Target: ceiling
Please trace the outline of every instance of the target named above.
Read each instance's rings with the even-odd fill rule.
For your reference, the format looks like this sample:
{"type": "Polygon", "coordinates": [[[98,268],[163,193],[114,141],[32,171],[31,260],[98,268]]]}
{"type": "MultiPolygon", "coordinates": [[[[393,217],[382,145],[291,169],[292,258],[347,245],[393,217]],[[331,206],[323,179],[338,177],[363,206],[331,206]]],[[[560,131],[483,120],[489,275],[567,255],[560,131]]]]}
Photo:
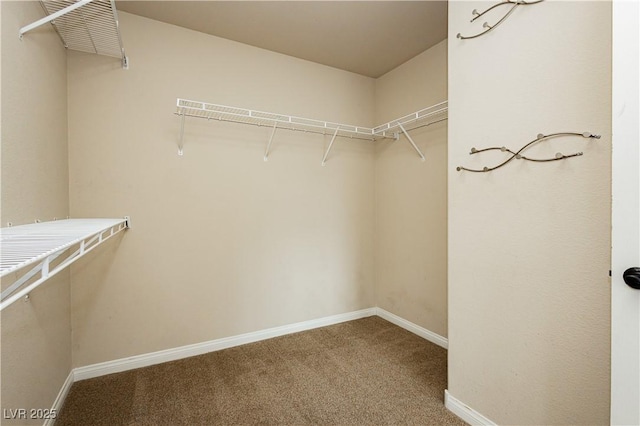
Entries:
{"type": "Polygon", "coordinates": [[[119,10],[307,60],[375,78],[379,77],[446,38],[447,34],[447,1],[153,1],[120,1],[116,3],[119,10]]]}

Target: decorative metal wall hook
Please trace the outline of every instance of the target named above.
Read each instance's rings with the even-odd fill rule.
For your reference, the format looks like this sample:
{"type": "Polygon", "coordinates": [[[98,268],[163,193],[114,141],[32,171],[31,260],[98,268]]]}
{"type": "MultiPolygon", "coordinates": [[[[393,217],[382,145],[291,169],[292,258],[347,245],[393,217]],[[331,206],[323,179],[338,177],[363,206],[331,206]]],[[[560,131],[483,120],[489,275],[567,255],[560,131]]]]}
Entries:
{"type": "Polygon", "coordinates": [[[464,36],[459,33],[457,34],[457,38],[462,39],[474,39],[487,33],[498,26],[510,16],[518,6],[525,5],[531,5],[543,2],[545,0],[534,0],[530,1],[518,0],[505,0],[490,7],[482,12],[478,12],[475,8],[472,12],[473,17],[470,22],[472,23],[492,10],[500,6],[511,5],[511,6],[504,16],[498,21],[495,24],[491,25],[487,22],[482,23],[485,30],[477,34],[470,36],[464,36]]]}
{"type": "Polygon", "coordinates": [[[455,169],[459,171],[479,172],[478,173],[493,171],[505,165],[515,159],[536,162],[547,162],[556,161],[583,155],[582,151],[575,153],[566,155],[559,152],[552,158],[541,159],[533,158],[522,155],[522,152],[526,150],[535,144],[552,138],[564,136],[581,136],[585,138],[600,139],[601,136],[587,132],[580,133],[574,132],[562,132],[545,135],[543,134],[538,134],[536,138],[525,145],[517,151],[514,151],[503,146],[501,147],[493,147],[481,149],[471,148],[470,155],[477,154],[483,152],[497,150],[511,154],[509,158],[495,166],[491,167],[486,166],[481,169],[473,169],[459,166],[455,169]]]}

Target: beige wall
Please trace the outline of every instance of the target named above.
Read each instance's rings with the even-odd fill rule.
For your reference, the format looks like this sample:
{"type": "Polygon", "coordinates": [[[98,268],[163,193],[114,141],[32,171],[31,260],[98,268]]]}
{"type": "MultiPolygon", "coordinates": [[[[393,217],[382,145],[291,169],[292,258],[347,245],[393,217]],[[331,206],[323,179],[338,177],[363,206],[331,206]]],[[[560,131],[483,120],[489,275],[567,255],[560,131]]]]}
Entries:
{"type": "Polygon", "coordinates": [[[173,115],[177,97],[369,126],[373,124],[375,80],[124,13],[120,13],[121,27],[132,68],[124,72],[116,59],[68,52],[70,191],[71,216],[131,216],[133,228],[113,244],[72,268],[73,363],[75,367],[371,307],[373,303],[374,177],[373,144],[338,138],[324,168],[319,165],[331,137],[278,130],[268,163],[262,160],[271,129],[186,119],[184,156],[178,156],[179,118],[173,115]]]}
{"type": "Polygon", "coordinates": [[[492,32],[475,40],[457,40],[456,33],[470,34],[481,28],[468,23],[472,10],[484,6],[475,2],[450,2],[449,11],[449,391],[455,397],[499,424],[609,424],[609,337],[610,191],[611,3],[550,1],[516,10],[510,18],[492,32]],[[456,165],[480,167],[499,161],[503,154],[469,156],[470,147],[505,146],[516,150],[539,134],[560,131],[589,131],[601,134],[603,139],[563,138],[544,143],[526,152],[533,157],[553,157],[557,151],[565,153],[584,151],[584,156],[563,161],[547,163],[515,162],[488,174],[455,172],[456,165]]]}
{"type": "MultiPolygon", "coordinates": [[[[9,221],[16,225],[30,223],[36,219],[49,220],[66,217],[68,212],[67,109],[66,73],[66,53],[58,37],[51,29],[44,27],[27,34],[21,42],[18,37],[19,28],[42,17],[42,8],[38,2],[4,2],[0,3],[1,15],[2,84],[1,149],[1,209],[0,221],[4,227],[9,221]]],[[[71,368],[71,348],[69,274],[64,272],[32,292],[29,302],[18,301],[3,311],[1,319],[1,373],[2,409],[35,408],[50,408],[71,368]]],[[[36,420],[33,424],[42,424],[42,420],[36,420]]]]}
{"type": "MultiPolygon", "coordinates": [[[[446,121],[415,130],[410,133],[427,160],[423,163],[403,135],[397,142],[391,139],[376,142],[376,176],[375,180],[376,200],[375,208],[376,218],[376,300],[378,306],[442,336],[447,336],[447,129],[446,121]]],[[[443,101],[447,99],[447,42],[446,40],[376,80],[376,124],[380,124],[443,101]]]]}
{"type": "Polygon", "coordinates": [[[49,407],[70,368],[374,306],[381,307],[446,337],[446,224],[448,199],[450,393],[500,424],[608,423],[609,398],[609,295],[608,291],[610,204],[610,4],[551,1],[517,10],[500,28],[480,39],[461,41],[454,34],[472,32],[468,17],[478,3],[450,2],[449,39],[376,81],[371,79],[122,13],[121,25],[132,68],[124,72],[116,59],[70,52],[67,64],[61,43],[51,31],[38,30],[20,42],[13,36],[20,26],[41,16],[39,5],[2,2],[2,223],[66,217],[69,204],[72,217],[132,215],[133,228],[73,266],[71,309],[68,280],[64,274],[33,292],[31,303],[17,303],[2,314],[2,408],[49,407]],[[325,168],[319,164],[330,137],[278,131],[269,162],[261,161],[271,129],[187,120],[184,157],[176,156],[180,120],[173,115],[176,97],[181,97],[364,125],[376,124],[445,99],[447,48],[449,60],[449,130],[442,123],[411,133],[427,158],[423,164],[404,139],[376,144],[338,139],[325,168]],[[517,162],[490,174],[457,173],[456,165],[483,166],[499,156],[469,157],[471,146],[505,145],[516,149],[540,132],[567,131],[601,132],[601,140],[559,139],[531,149],[531,156],[584,151],[583,157],[546,164],[517,162]],[[68,88],[69,165],[66,144],[67,84],[68,88]]]}

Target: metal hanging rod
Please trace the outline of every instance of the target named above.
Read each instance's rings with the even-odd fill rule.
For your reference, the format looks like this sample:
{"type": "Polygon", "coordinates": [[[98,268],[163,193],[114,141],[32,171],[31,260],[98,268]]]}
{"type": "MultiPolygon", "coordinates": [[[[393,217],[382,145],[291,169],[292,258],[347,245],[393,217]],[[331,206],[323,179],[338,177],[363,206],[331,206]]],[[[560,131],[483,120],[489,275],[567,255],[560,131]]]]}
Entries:
{"type": "Polygon", "coordinates": [[[178,148],[178,154],[183,156],[185,118],[187,117],[245,124],[262,127],[272,127],[272,131],[265,151],[264,160],[267,161],[274,138],[277,129],[333,136],[320,164],[324,165],[337,137],[345,137],[353,139],[372,141],[384,138],[398,139],[401,132],[405,135],[424,161],[424,157],[409,135],[409,131],[436,123],[447,119],[447,102],[442,102],[389,122],[374,128],[331,122],[235,107],[177,98],[177,108],[175,114],[179,116],[181,121],[178,148]],[[421,125],[410,128],[403,127],[420,121],[421,125]]]}
{"type": "Polygon", "coordinates": [[[484,30],[474,35],[468,36],[464,36],[459,33],[457,34],[457,38],[462,39],[471,39],[479,37],[491,31],[505,21],[515,10],[519,6],[524,6],[536,4],[543,2],[544,0],[527,1],[521,0],[507,0],[493,5],[482,12],[478,12],[475,8],[472,12],[473,17],[470,22],[472,23],[490,11],[501,6],[512,5],[502,18],[492,25],[487,22],[482,23],[484,30]]]}
{"type": "Polygon", "coordinates": [[[492,167],[485,166],[481,169],[473,169],[459,166],[455,169],[458,171],[466,171],[480,173],[493,171],[507,164],[515,159],[536,162],[548,162],[562,160],[583,155],[582,151],[567,155],[557,152],[554,158],[539,159],[528,157],[521,154],[535,144],[548,139],[565,136],[580,136],[584,138],[600,139],[602,136],[586,132],[581,133],[573,132],[560,132],[562,133],[542,134],[538,134],[536,138],[526,144],[516,152],[505,147],[493,147],[481,149],[471,148],[470,155],[477,154],[483,152],[497,150],[511,154],[506,160],[492,167]]]}
{"type": "Polygon", "coordinates": [[[64,269],[68,266],[120,232],[130,227],[129,217],[123,219],[70,219],[1,228],[0,233],[0,277],[4,278],[8,275],[31,268],[18,278],[0,294],[0,311],[28,294],[38,286],[64,269]],[[60,263],[56,260],[66,254],[65,258],[60,263]],[[70,255],[67,250],[76,248],[70,255]],[[39,274],[38,278],[32,281],[39,274]]]}
{"type": "Polygon", "coordinates": [[[448,117],[444,116],[446,117],[435,120],[430,121],[424,124],[419,125],[411,127],[407,129],[406,130],[410,132],[411,131],[419,129],[430,126],[437,123],[448,120],[448,117]]]}
{"type": "Polygon", "coordinates": [[[123,68],[128,69],[129,63],[122,41],[117,13],[114,0],[48,0],[40,2],[47,16],[31,24],[22,27],[19,31],[19,36],[22,40],[24,34],[47,23],[52,25],[60,37],[65,48],[119,58],[121,59],[123,68]]]}

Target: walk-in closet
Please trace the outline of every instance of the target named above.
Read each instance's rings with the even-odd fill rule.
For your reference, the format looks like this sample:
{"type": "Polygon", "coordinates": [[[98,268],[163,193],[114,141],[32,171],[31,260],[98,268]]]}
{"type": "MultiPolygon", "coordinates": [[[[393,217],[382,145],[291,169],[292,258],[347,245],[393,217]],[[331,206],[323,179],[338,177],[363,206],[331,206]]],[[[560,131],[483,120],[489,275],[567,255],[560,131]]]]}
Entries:
{"type": "Polygon", "coordinates": [[[611,421],[611,271],[612,2],[516,1],[398,1],[324,2],[46,0],[1,2],[1,201],[2,251],[1,350],[2,424],[155,424],[602,424],[611,421]]]}

